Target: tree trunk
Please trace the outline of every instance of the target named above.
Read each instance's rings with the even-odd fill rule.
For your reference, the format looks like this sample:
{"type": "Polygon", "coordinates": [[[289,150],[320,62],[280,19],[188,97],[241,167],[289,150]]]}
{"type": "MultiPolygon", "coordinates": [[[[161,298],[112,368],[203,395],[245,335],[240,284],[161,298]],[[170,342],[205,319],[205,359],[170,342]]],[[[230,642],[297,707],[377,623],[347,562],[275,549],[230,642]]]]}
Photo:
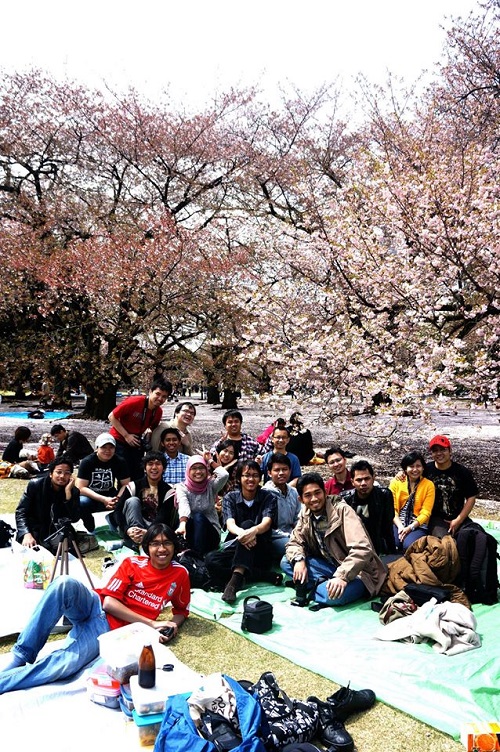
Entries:
{"type": "Polygon", "coordinates": [[[99,420],[107,420],[109,414],[116,406],[116,393],[117,387],[115,383],[107,386],[95,385],[95,389],[92,384],[87,384],[85,390],[87,398],[84,413],[84,417],[99,420]]]}
{"type": "Polygon", "coordinates": [[[229,388],[225,388],[223,397],[222,408],[226,410],[231,409],[237,409],[238,407],[237,400],[241,393],[233,390],[229,388]]]}
{"type": "Polygon", "coordinates": [[[220,394],[217,386],[208,386],[206,392],[206,400],[208,404],[220,404],[221,400],[220,399],[220,394]]]}
{"type": "Polygon", "coordinates": [[[71,396],[71,389],[69,384],[65,379],[55,378],[54,381],[54,391],[51,406],[53,408],[65,408],[72,409],[71,396]]]}

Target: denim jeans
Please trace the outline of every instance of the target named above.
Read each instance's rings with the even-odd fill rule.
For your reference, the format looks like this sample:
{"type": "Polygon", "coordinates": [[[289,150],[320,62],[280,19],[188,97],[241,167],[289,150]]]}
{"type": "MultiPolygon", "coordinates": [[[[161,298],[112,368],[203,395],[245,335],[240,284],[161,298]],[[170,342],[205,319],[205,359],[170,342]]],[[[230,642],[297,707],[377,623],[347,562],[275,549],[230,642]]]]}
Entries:
{"type": "Polygon", "coordinates": [[[415,530],[408,533],[404,539],[402,543],[399,539],[398,529],[395,524],[393,526],[394,538],[396,546],[396,550],[402,551],[400,550],[406,551],[409,546],[414,542],[419,539],[427,535],[428,535],[428,531],[427,526],[424,527],[420,526],[415,530]]]}
{"type": "Polygon", "coordinates": [[[0,672],[0,694],[10,691],[29,688],[68,678],[73,675],[98,656],[99,652],[98,636],[109,631],[109,625],[98,595],[73,578],[63,575],[53,581],[35,609],[27,625],[19,636],[12,650],[15,655],[27,661],[26,665],[0,672]],[[59,649],[36,661],[39,652],[45,644],[52,629],[63,615],[72,622],[73,626],[59,649]]]}
{"type": "Polygon", "coordinates": [[[198,553],[203,556],[209,552],[218,549],[220,541],[220,535],[218,531],[214,526],[202,512],[195,512],[190,515],[186,522],[186,541],[188,548],[194,549],[198,553]]]}
{"type": "MultiPolygon", "coordinates": [[[[341,606],[358,600],[368,595],[368,591],[359,577],[349,582],[340,598],[330,599],[327,592],[326,581],[319,584],[316,589],[314,595],[314,601],[334,606],[341,606]]],[[[317,579],[325,577],[331,579],[336,572],[337,566],[324,559],[311,557],[306,557],[306,563],[308,574],[308,585],[312,588],[317,579]]],[[[288,576],[293,577],[293,567],[284,556],[281,562],[281,568],[288,576]]]]}

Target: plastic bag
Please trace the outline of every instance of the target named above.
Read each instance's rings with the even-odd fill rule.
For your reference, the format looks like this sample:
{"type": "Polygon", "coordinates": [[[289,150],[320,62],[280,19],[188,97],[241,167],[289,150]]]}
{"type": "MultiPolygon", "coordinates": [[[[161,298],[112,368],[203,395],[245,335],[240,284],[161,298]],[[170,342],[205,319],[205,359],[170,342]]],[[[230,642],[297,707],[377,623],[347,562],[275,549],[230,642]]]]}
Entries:
{"type": "Polygon", "coordinates": [[[54,558],[51,553],[42,547],[26,549],[23,555],[23,567],[24,587],[30,589],[44,589],[48,586],[51,576],[54,560],[54,558]]]}

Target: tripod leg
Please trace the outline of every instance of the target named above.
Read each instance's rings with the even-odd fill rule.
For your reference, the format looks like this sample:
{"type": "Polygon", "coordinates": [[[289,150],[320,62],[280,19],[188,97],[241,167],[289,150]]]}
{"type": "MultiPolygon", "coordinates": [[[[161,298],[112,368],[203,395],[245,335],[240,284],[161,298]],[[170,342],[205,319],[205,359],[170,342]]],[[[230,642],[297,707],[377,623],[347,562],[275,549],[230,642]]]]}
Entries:
{"type": "Polygon", "coordinates": [[[75,551],[85,573],[88,579],[91,588],[94,589],[94,586],[88,570],[86,566],[79,548],[74,536],[72,536],[72,541],[73,547],[75,551]]]}
{"type": "Polygon", "coordinates": [[[69,555],[68,538],[64,536],[63,543],[63,551],[61,559],[61,574],[69,575],[69,555]]]}
{"type": "Polygon", "coordinates": [[[58,545],[53,566],[50,579],[49,584],[54,580],[55,574],[59,559],[62,553],[62,542],[61,540],[58,544],[58,545]]]}

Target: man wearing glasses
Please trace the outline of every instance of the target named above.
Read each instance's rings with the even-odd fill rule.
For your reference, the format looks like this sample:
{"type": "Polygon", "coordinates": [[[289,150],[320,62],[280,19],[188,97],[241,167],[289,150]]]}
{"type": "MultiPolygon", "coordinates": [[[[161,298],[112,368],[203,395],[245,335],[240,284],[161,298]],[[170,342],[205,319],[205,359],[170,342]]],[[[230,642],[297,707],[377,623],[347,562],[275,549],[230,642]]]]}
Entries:
{"type": "Polygon", "coordinates": [[[351,474],[347,467],[347,454],[338,446],[333,446],[325,452],[325,460],[329,470],[334,475],[325,482],[325,490],[327,495],[339,495],[344,491],[350,490],[354,487],[352,481],[351,474]]]}
{"type": "Polygon", "coordinates": [[[10,662],[0,673],[0,694],[10,691],[29,688],[71,677],[99,655],[98,637],[105,632],[131,623],[140,622],[158,630],[171,627],[174,634],[169,638],[159,634],[159,642],[167,642],[173,638],[189,613],[190,585],[188,571],[175,561],[176,540],[174,531],[162,523],[156,523],[149,528],[143,539],[144,556],[134,556],[124,559],[105,587],[92,591],[79,581],[67,575],[60,576],[52,582],[12,649],[10,662]],[[55,625],[64,615],[73,625],[60,648],[37,660],[38,655],[55,625]],[[168,600],[172,606],[172,617],[167,621],[157,619],[168,600]]]}
{"type": "Polygon", "coordinates": [[[451,443],[447,436],[437,435],[430,440],[429,446],[432,456],[432,461],[426,464],[426,477],[433,481],[436,488],[435,502],[429,524],[429,534],[441,537],[447,534],[455,536],[459,528],[468,518],[474,506],[478,489],[476,482],[472,474],[467,468],[451,459],[451,443]]]}
{"type": "Polygon", "coordinates": [[[223,496],[222,508],[224,521],[228,534],[222,550],[209,552],[206,557],[206,564],[212,579],[219,584],[226,583],[221,599],[228,603],[235,603],[238,593],[245,585],[247,579],[266,581],[278,584],[283,578],[272,571],[272,528],[277,526],[277,495],[260,487],[262,472],[259,464],[253,460],[241,462],[236,471],[236,480],[240,488],[223,496]]]}

